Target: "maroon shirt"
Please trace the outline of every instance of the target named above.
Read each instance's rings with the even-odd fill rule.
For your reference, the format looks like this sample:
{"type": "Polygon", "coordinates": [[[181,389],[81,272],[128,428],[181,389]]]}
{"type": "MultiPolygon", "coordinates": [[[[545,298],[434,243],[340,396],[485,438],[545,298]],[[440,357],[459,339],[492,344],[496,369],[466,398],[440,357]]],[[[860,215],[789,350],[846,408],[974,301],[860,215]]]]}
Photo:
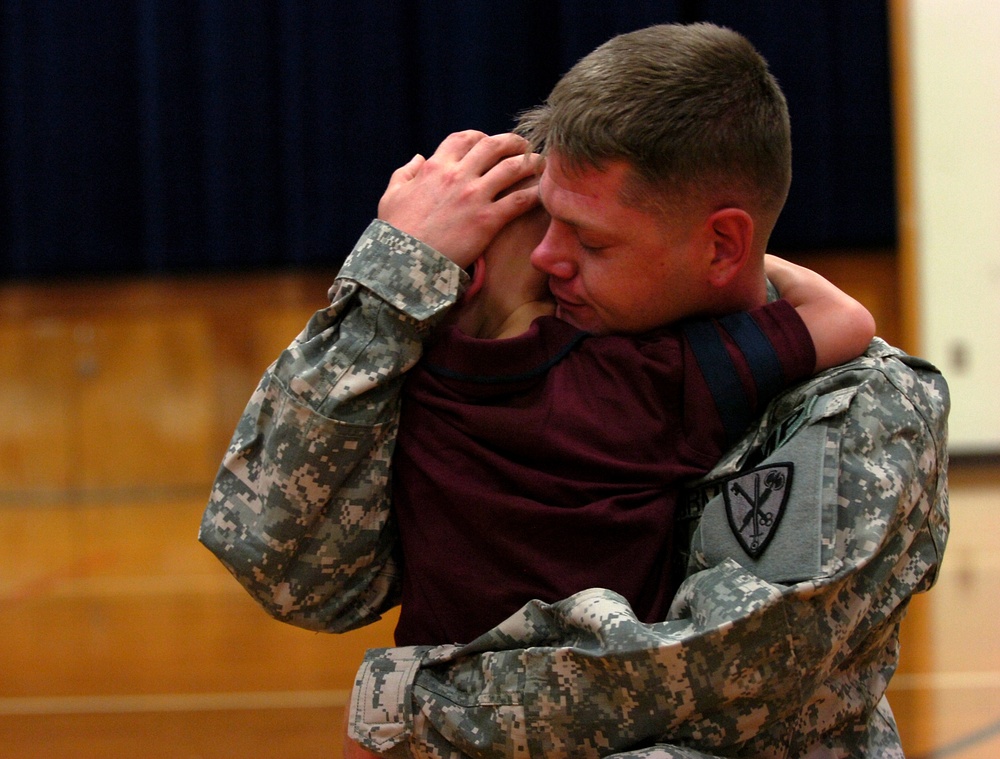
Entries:
{"type": "Polygon", "coordinates": [[[749,421],[782,388],[813,373],[816,355],[806,327],[787,301],[779,301],[722,323],[698,322],[698,337],[689,339],[681,328],[668,328],[637,336],[590,336],[550,316],[537,319],[525,334],[508,340],[481,340],[448,329],[407,378],[393,472],[393,503],[400,531],[404,571],[401,612],[396,632],[396,645],[469,642],[534,599],[553,602],[590,587],[610,588],[626,597],[640,619],[650,622],[663,620],[679,581],[670,571],[675,506],[681,483],[708,472],[731,443],[733,416],[749,421]],[[729,358],[708,371],[721,374],[736,391],[719,410],[689,340],[705,342],[704,327],[729,358]],[[772,366],[772,376],[763,382],[755,367],[772,366]]]}

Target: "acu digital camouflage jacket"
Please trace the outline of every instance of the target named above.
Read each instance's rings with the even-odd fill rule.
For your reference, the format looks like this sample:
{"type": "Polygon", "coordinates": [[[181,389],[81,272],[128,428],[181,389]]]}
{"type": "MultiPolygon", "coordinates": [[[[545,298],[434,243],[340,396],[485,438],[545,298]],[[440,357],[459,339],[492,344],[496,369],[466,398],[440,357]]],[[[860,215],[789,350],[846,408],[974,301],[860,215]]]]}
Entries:
{"type": "MultiPolygon", "coordinates": [[[[884,692],[898,660],[898,628],[912,594],[929,588],[935,580],[947,537],[947,386],[936,369],[875,340],[866,355],[788,391],[770,406],[763,420],[692,490],[684,518],[691,532],[686,579],[665,622],[641,624],[620,596],[594,588],[554,604],[530,603],[503,624],[467,645],[370,650],[359,672],[351,703],[351,734],[365,746],[390,756],[565,757],[902,757],[899,738],[884,692]]],[[[339,632],[369,623],[397,602],[400,576],[393,555],[395,535],[387,488],[402,376],[421,355],[421,341],[455,301],[467,276],[433,250],[377,221],[363,235],[331,291],[331,307],[317,312],[305,330],[267,371],[239,423],[204,514],[200,537],[272,616],[311,629],[339,632]]]]}

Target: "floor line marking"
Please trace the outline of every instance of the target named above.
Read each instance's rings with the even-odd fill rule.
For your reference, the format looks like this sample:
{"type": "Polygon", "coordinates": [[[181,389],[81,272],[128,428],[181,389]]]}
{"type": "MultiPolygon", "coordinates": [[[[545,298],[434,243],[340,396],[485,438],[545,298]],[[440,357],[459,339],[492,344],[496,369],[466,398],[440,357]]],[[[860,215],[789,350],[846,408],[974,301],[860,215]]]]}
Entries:
{"type": "Polygon", "coordinates": [[[116,556],[108,551],[83,556],[54,569],[19,582],[4,591],[1,600],[10,603],[16,603],[33,600],[51,594],[66,583],[92,574],[113,564],[116,556]]]}
{"type": "Polygon", "coordinates": [[[13,588],[0,585],[0,602],[16,603],[25,601],[79,598],[149,597],[203,595],[239,595],[243,591],[228,573],[213,573],[145,575],[116,575],[81,577],[64,576],[57,579],[48,578],[13,588]]]}
{"type": "Polygon", "coordinates": [[[166,694],[57,696],[27,697],[0,697],[0,716],[19,716],[109,714],[148,712],[225,711],[328,708],[346,706],[351,692],[345,689],[328,690],[166,694]]]}
{"type": "Polygon", "coordinates": [[[945,672],[919,673],[901,673],[894,676],[890,683],[890,690],[956,690],[979,689],[1000,689],[1000,671],[980,671],[976,672],[960,671],[947,671],[945,672]]]}

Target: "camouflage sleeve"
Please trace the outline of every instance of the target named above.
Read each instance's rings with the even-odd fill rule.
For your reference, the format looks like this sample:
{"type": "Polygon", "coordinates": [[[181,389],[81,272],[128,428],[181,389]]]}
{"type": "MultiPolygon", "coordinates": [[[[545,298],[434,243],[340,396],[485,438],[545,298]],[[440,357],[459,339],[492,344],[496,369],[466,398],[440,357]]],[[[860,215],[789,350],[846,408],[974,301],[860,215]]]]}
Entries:
{"type": "Polygon", "coordinates": [[[267,370],[241,417],[219,471],[202,522],[199,537],[262,606],[275,617],[307,628],[339,632],[371,622],[395,601],[398,572],[392,556],[394,534],[388,506],[389,460],[394,446],[401,378],[422,354],[422,339],[453,303],[468,278],[459,268],[420,242],[377,220],[368,228],[345,263],[330,291],[331,306],[315,313],[304,330],[267,370]]]}
{"type": "Polygon", "coordinates": [[[640,624],[623,598],[603,589],[588,590],[553,605],[534,602],[469,646],[417,650],[385,649],[369,653],[358,675],[351,712],[351,734],[364,745],[387,756],[565,757],[854,756],[902,757],[899,740],[884,693],[898,658],[898,627],[911,595],[933,584],[947,535],[946,448],[947,387],[929,367],[910,367],[890,352],[876,352],[780,398],[759,428],[719,464],[709,481],[719,492],[705,503],[692,544],[692,569],[665,623],[640,624]],[[793,539],[784,544],[779,534],[756,560],[742,551],[724,513],[726,486],[775,468],[788,474],[790,486],[782,524],[793,539]]]}

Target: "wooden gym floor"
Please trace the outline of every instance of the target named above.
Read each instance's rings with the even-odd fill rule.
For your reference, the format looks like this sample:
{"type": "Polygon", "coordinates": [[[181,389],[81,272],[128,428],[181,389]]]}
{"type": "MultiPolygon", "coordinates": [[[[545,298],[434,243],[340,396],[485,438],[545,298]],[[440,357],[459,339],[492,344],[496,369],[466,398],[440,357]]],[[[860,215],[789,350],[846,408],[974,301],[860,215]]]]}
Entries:
{"type": "MultiPolygon", "coordinates": [[[[195,538],[211,478],[239,412],[266,363],[289,341],[324,295],[327,276],[155,284],[0,287],[0,739],[0,759],[221,757],[278,758],[339,756],[343,707],[363,649],[391,642],[392,619],[342,637],[305,632],[268,619],[195,538]]],[[[890,695],[911,759],[978,759],[1000,755],[1000,645],[997,641],[1000,565],[995,547],[1000,530],[1000,465],[956,462],[952,470],[952,536],[940,582],[930,594],[917,599],[906,622],[902,669],[891,684],[890,695]]],[[[857,287],[874,282],[886,293],[884,276],[861,274],[857,287]]]]}
{"type": "MultiPolygon", "coordinates": [[[[341,637],[310,633],[268,619],[194,538],[204,499],[193,493],[184,498],[7,505],[0,508],[0,606],[3,628],[0,660],[0,757],[22,759],[133,757],[145,759],[240,757],[264,759],[339,756],[343,707],[360,654],[367,646],[390,645],[392,620],[341,637]]],[[[1000,469],[955,466],[952,478],[953,535],[940,581],[931,593],[919,599],[932,640],[930,656],[916,668],[907,663],[891,685],[891,697],[911,758],[991,759],[1000,753],[1000,653],[996,625],[1000,604],[1000,565],[994,545],[1000,530],[1000,469]]]]}

